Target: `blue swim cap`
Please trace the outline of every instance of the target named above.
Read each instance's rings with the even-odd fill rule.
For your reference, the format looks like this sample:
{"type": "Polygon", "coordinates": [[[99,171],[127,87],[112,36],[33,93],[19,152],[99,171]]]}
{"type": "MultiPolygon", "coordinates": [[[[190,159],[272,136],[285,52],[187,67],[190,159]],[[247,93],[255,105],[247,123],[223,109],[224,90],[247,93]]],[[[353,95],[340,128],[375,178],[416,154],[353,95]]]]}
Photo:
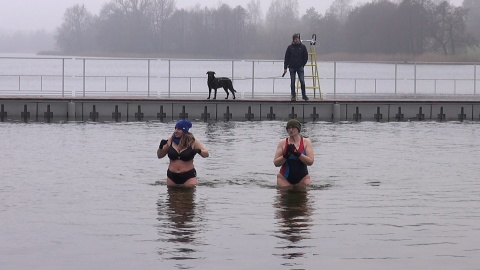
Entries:
{"type": "Polygon", "coordinates": [[[193,127],[192,126],[192,124],[189,120],[181,119],[176,123],[175,128],[178,129],[182,130],[185,133],[189,133],[189,128],[193,127]]]}

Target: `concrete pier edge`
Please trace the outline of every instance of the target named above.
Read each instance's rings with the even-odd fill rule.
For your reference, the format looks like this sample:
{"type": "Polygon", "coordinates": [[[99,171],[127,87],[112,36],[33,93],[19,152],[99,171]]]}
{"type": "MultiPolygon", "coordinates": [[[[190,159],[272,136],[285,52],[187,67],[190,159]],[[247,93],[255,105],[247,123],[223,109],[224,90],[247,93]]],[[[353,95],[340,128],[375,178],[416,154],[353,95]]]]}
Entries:
{"type": "Polygon", "coordinates": [[[401,121],[480,121],[480,100],[432,99],[331,99],[325,100],[295,101],[276,99],[218,99],[214,100],[200,99],[176,99],[120,97],[112,98],[97,97],[93,98],[79,97],[31,97],[5,96],[0,98],[0,121],[47,122],[83,121],[106,122],[156,121],[167,122],[185,118],[201,121],[262,121],[285,120],[295,118],[305,122],[324,121],[328,122],[351,121],[357,122],[364,121],[386,122],[401,121]]]}

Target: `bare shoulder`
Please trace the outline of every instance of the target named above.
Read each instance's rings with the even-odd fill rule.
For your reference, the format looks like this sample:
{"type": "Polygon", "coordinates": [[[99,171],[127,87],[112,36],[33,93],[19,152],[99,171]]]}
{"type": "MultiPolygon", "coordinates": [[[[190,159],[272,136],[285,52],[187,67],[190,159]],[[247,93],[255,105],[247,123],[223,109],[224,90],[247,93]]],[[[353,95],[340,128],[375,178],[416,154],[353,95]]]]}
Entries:
{"type": "Polygon", "coordinates": [[[195,148],[199,148],[199,149],[204,147],[200,140],[196,139],[195,140],[193,144],[194,149],[195,148]]]}
{"type": "Polygon", "coordinates": [[[194,139],[196,140],[192,143],[192,147],[197,148],[203,144],[197,139],[194,139]]]}
{"type": "Polygon", "coordinates": [[[305,138],[304,136],[303,141],[304,139],[304,144],[308,144],[311,145],[312,143],[310,139],[309,138],[305,138]]]}

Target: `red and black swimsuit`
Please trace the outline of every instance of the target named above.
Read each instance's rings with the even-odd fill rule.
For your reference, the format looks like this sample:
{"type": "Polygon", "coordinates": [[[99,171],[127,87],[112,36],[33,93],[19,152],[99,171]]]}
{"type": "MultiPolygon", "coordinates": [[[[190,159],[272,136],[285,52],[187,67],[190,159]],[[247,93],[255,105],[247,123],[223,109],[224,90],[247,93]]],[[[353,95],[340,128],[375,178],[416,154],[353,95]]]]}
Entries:
{"type": "MultiPolygon", "coordinates": [[[[308,173],[307,165],[304,164],[299,158],[292,154],[290,154],[287,159],[285,163],[281,166],[280,172],[290,184],[298,184],[308,173]]],[[[303,136],[300,141],[300,145],[297,151],[305,155],[306,153],[303,142],[303,136]]],[[[288,138],[286,138],[284,150],[283,154],[285,154],[286,149],[288,145],[288,138]]]]}

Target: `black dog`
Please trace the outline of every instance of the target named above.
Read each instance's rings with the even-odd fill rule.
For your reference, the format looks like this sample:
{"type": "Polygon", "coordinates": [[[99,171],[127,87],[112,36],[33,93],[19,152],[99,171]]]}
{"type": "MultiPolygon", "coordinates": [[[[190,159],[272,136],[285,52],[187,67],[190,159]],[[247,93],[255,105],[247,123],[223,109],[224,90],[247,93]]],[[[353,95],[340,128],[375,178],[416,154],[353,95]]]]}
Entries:
{"type": "Polygon", "coordinates": [[[233,99],[235,99],[235,94],[236,90],[233,88],[233,84],[231,80],[228,78],[224,77],[220,77],[216,78],[214,74],[216,73],[213,71],[209,71],[205,74],[208,74],[208,78],[207,83],[209,90],[209,95],[207,99],[210,99],[212,88],[214,91],[214,95],[213,99],[216,99],[217,91],[218,88],[223,88],[227,95],[228,96],[224,99],[228,99],[229,95],[228,89],[229,90],[230,90],[233,96],[233,99]]]}

